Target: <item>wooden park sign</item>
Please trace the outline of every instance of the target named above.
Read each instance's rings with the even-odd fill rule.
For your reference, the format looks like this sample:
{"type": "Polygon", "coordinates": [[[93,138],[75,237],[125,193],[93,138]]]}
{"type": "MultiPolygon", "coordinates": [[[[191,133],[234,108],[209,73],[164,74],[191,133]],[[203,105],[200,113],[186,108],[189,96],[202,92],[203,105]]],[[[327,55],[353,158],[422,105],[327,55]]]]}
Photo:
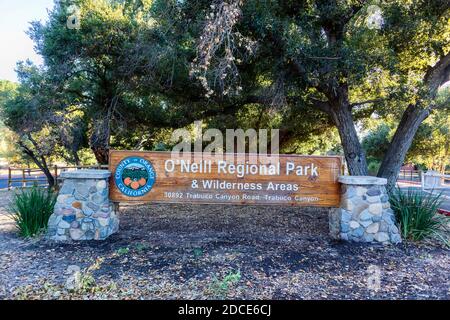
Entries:
{"type": "Polygon", "coordinates": [[[110,197],[113,202],[195,203],[202,204],[249,204],[338,207],[340,200],[340,189],[337,176],[341,175],[342,161],[341,157],[335,156],[328,157],[287,155],[278,155],[278,158],[260,160],[257,155],[225,154],[222,160],[213,155],[192,153],[175,156],[169,152],[110,151],[110,168],[112,174],[110,185],[110,197]]]}

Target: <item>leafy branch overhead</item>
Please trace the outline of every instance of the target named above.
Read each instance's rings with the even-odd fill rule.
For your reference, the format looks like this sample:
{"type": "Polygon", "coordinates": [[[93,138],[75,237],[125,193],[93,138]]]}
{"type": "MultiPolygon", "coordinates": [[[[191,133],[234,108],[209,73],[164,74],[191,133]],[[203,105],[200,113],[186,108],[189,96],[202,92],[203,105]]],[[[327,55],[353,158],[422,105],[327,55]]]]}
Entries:
{"type": "Polygon", "coordinates": [[[358,0],[339,1],[175,0],[118,1],[108,0],[56,1],[47,23],[33,22],[29,32],[46,64],[41,70],[23,64],[19,71],[21,82],[15,102],[3,103],[5,122],[15,132],[22,130],[15,124],[30,122],[29,128],[35,127],[32,136],[46,128],[53,133],[59,154],[76,162],[81,151],[90,148],[99,163],[108,163],[108,149],[155,149],[163,144],[170,146],[169,135],[175,128],[188,127],[196,120],[202,120],[207,126],[220,129],[233,128],[280,128],[281,152],[343,152],[351,175],[365,175],[369,172],[366,152],[361,144],[360,127],[377,118],[393,126],[378,173],[392,184],[422,122],[433,113],[445,112],[449,104],[443,85],[450,80],[450,29],[448,0],[427,1],[423,0],[378,2],[358,0]],[[40,119],[34,118],[38,111],[40,119]]]}

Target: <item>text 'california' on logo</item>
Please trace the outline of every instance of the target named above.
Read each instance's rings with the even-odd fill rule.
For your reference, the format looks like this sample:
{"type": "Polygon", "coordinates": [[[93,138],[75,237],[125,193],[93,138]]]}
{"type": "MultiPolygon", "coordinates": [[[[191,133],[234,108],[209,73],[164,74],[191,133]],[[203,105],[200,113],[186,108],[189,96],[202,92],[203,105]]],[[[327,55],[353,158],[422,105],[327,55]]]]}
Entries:
{"type": "Polygon", "coordinates": [[[122,160],[118,165],[114,177],[116,185],[122,194],[131,197],[141,197],[151,191],[156,179],[156,173],[150,161],[140,157],[130,157],[122,160]]]}

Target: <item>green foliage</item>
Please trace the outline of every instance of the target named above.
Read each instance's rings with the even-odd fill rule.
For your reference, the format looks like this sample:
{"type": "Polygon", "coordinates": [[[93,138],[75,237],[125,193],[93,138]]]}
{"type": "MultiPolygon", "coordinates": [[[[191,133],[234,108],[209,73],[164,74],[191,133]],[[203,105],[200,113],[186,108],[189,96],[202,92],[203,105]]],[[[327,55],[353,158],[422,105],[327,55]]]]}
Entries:
{"type": "Polygon", "coordinates": [[[375,128],[372,132],[371,130],[368,135],[363,139],[362,144],[363,147],[366,152],[369,162],[381,162],[382,159],[387,150],[389,145],[391,128],[388,124],[384,123],[375,128]]]}
{"type": "Polygon", "coordinates": [[[144,168],[132,169],[127,168],[123,170],[123,174],[122,177],[124,179],[129,178],[134,181],[138,181],[143,178],[146,180],[149,178],[148,173],[144,168]]]}
{"type": "Polygon", "coordinates": [[[415,241],[420,241],[432,237],[437,238],[448,244],[448,240],[445,239],[449,232],[448,228],[449,218],[437,213],[439,207],[443,200],[442,195],[438,194],[428,193],[421,191],[409,189],[405,191],[398,189],[390,193],[390,202],[396,216],[403,238],[415,241]]]}
{"type": "Polygon", "coordinates": [[[56,195],[49,189],[41,188],[37,186],[34,186],[30,189],[24,189],[14,195],[11,205],[9,209],[11,215],[19,232],[20,236],[27,238],[37,236],[46,230],[49,218],[53,212],[56,201],[56,195]]]}
{"type": "Polygon", "coordinates": [[[230,272],[221,280],[215,278],[212,284],[211,288],[213,292],[216,296],[225,297],[227,296],[229,291],[232,286],[238,283],[241,279],[241,275],[240,271],[236,271],[238,272],[230,272]]]}
{"type": "Polygon", "coordinates": [[[80,281],[78,291],[85,292],[90,292],[90,290],[96,286],[96,281],[94,277],[91,273],[86,272],[82,272],[80,276],[80,281]]]}
{"type": "Polygon", "coordinates": [[[0,116],[6,102],[15,96],[17,92],[18,84],[5,80],[0,80],[0,116]]]}
{"type": "Polygon", "coordinates": [[[312,131],[306,136],[292,136],[290,143],[283,144],[281,151],[283,153],[290,153],[314,155],[342,155],[342,149],[340,143],[339,136],[336,130],[325,127],[323,131],[312,131]]]}
{"type": "Polygon", "coordinates": [[[436,111],[426,120],[421,125],[414,139],[411,147],[407,155],[407,161],[424,165],[427,169],[443,172],[445,171],[446,166],[450,165],[450,109],[444,109],[436,111]]]}
{"type": "Polygon", "coordinates": [[[161,142],[157,144],[156,145],[153,150],[154,151],[169,151],[172,149],[168,148],[168,147],[165,143],[161,142]]]}
{"type": "Polygon", "coordinates": [[[121,247],[123,248],[119,248],[117,251],[117,254],[120,256],[128,254],[130,251],[131,250],[127,247],[121,247]]]}
{"type": "MultiPolygon", "coordinates": [[[[67,163],[80,164],[78,151],[87,145],[86,134],[87,128],[83,120],[84,113],[70,103],[70,97],[66,96],[56,88],[45,68],[39,68],[28,62],[19,64],[17,70],[19,74],[20,84],[13,95],[9,95],[2,105],[2,115],[7,128],[13,132],[14,143],[23,154],[23,158],[34,162],[36,166],[48,173],[48,165],[57,158],[66,160],[67,163]]],[[[47,174],[50,186],[52,179],[47,174]]]]}
{"type": "Polygon", "coordinates": [[[194,248],[193,250],[193,254],[195,258],[199,258],[204,255],[204,252],[202,248],[194,248]]]}
{"type": "MultiPolygon", "coordinates": [[[[445,109],[436,110],[422,123],[418,130],[410,148],[406,156],[405,163],[413,163],[421,165],[425,168],[443,172],[446,166],[450,164],[450,109],[445,109]]],[[[376,173],[376,164],[381,162],[386,152],[393,134],[397,120],[391,118],[389,119],[382,119],[372,120],[370,124],[365,124],[372,127],[362,141],[362,145],[367,155],[371,173],[376,173]]]]}
{"type": "MultiPolygon", "coordinates": [[[[164,150],[170,147],[167,136],[173,129],[190,126],[194,120],[203,120],[208,128],[280,128],[282,152],[317,154],[339,152],[339,136],[332,127],[340,123],[324,111],[323,105],[333,106],[333,110],[351,106],[355,123],[375,115],[391,124],[369,138],[366,146],[372,160],[379,161],[386,150],[395,125],[408,105],[419,103],[423,106],[433,105],[434,93],[428,91],[423,80],[428,69],[449,52],[448,4],[443,0],[430,2],[425,0],[376,2],[350,1],[264,1],[254,0],[230,2],[233,13],[217,9],[224,4],[205,0],[68,0],[57,1],[46,22],[33,22],[29,34],[46,64],[41,70],[23,63],[19,70],[21,82],[20,97],[10,104],[6,123],[18,134],[26,130],[30,135],[22,143],[31,150],[33,138],[40,150],[34,150],[34,156],[65,158],[68,162],[81,161],[78,151],[90,147],[99,162],[107,162],[107,148],[124,149],[164,150]],[[80,9],[80,29],[67,28],[68,9],[73,3],[80,9]],[[374,3],[381,11],[384,22],[378,29],[371,29],[367,22],[374,3]],[[32,131],[24,123],[32,124],[32,131]],[[37,114],[46,117],[33,118],[37,114]]],[[[435,133],[427,132],[424,136],[436,138],[435,133]]]]}
{"type": "Polygon", "coordinates": [[[376,176],[379,169],[381,165],[381,162],[374,160],[369,160],[368,166],[368,170],[370,175],[376,176]]]}
{"type": "Polygon", "coordinates": [[[104,261],[104,258],[97,258],[91,265],[86,268],[82,270],[78,267],[73,268],[69,267],[66,273],[71,273],[71,274],[66,281],[65,287],[68,291],[76,293],[81,294],[91,293],[99,290],[93,272],[100,269],[104,261]]]}
{"type": "Polygon", "coordinates": [[[5,104],[8,100],[13,98],[16,93],[17,88],[17,84],[4,80],[0,80],[0,163],[2,159],[8,160],[8,162],[12,162],[17,154],[20,154],[14,144],[14,133],[5,126],[4,122],[5,116],[4,112],[5,108],[5,104]]]}

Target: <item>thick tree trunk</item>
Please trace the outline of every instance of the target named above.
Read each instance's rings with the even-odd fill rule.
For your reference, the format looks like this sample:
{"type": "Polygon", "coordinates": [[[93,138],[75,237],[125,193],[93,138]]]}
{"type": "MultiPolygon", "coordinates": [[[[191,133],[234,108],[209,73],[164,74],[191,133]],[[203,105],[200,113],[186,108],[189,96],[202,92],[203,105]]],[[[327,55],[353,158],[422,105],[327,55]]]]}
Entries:
{"type": "Polygon", "coordinates": [[[101,164],[108,164],[109,159],[110,139],[110,121],[109,116],[104,115],[104,118],[95,121],[92,133],[90,139],[90,146],[95,156],[98,163],[101,164]]]}
{"type": "Polygon", "coordinates": [[[44,172],[44,173],[46,177],[49,187],[49,188],[53,188],[55,185],[55,176],[54,178],[47,166],[45,166],[40,169],[44,172]]]}
{"type": "Polygon", "coordinates": [[[99,164],[108,164],[109,158],[109,147],[106,143],[96,142],[97,143],[91,145],[91,149],[93,152],[96,159],[99,164]]]}
{"type": "MultiPolygon", "coordinates": [[[[41,161],[35,160],[35,162],[38,166],[43,172],[47,179],[47,180],[49,187],[49,188],[53,188],[55,185],[55,181],[56,177],[53,177],[53,176],[48,167],[46,159],[42,156],[41,157],[41,161]]],[[[37,158],[33,157],[31,157],[35,159],[37,158]]]]}
{"type": "MultiPolygon", "coordinates": [[[[428,117],[433,107],[422,108],[419,104],[414,105],[409,105],[404,113],[394,136],[386,153],[377,176],[388,179],[388,189],[394,188],[398,174],[415,135],[422,122],[428,117]]],[[[428,68],[423,81],[426,86],[428,91],[427,95],[428,99],[433,99],[436,97],[438,90],[445,82],[450,81],[450,51],[444,57],[443,55],[434,66],[428,68]]]]}
{"type": "Polygon", "coordinates": [[[117,106],[118,102],[118,94],[116,93],[113,94],[114,90],[111,90],[105,97],[112,97],[104,99],[105,103],[105,109],[98,113],[94,120],[92,133],[90,139],[90,146],[99,164],[108,164],[109,160],[110,141],[111,133],[111,122],[114,111],[117,106]]]}
{"type": "Polygon", "coordinates": [[[78,157],[78,153],[77,151],[73,151],[73,159],[75,163],[76,166],[80,166],[81,161],[80,160],[79,155],[78,157]]]}
{"type": "MultiPolygon", "coordinates": [[[[49,186],[49,188],[53,188],[55,185],[55,177],[51,174],[44,156],[42,156],[38,157],[31,149],[26,146],[26,144],[19,140],[19,144],[25,154],[31,158],[31,159],[45,175],[49,186]]],[[[31,135],[27,135],[34,146],[37,146],[37,143],[32,139],[31,135]]]]}
{"type": "Polygon", "coordinates": [[[384,157],[377,176],[388,179],[388,189],[392,189],[395,185],[397,177],[415,135],[422,122],[429,116],[430,112],[429,108],[423,109],[414,105],[409,105],[403,115],[400,123],[389,146],[388,150],[384,157]]]}
{"type": "Polygon", "coordinates": [[[348,105],[345,104],[330,108],[330,114],[338,130],[340,137],[350,175],[354,175],[363,176],[368,175],[368,168],[365,153],[361,145],[355,128],[351,110],[348,105]]]}

